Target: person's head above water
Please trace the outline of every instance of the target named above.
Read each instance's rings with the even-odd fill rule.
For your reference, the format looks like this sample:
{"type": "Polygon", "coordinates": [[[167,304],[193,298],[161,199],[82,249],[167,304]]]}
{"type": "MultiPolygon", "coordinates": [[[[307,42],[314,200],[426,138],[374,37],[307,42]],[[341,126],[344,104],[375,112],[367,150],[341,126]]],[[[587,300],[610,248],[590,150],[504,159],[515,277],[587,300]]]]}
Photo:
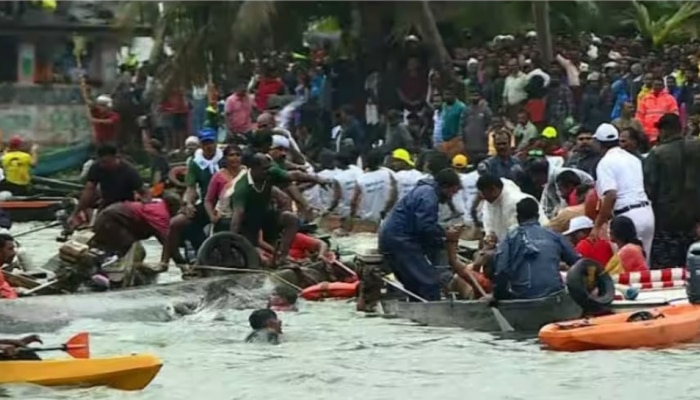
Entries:
{"type": "Polygon", "coordinates": [[[275,311],[296,311],[295,305],[298,297],[295,289],[285,285],[281,285],[276,287],[268,300],[268,308],[275,311]]]}
{"type": "Polygon", "coordinates": [[[256,331],[264,329],[272,331],[278,333],[282,333],[281,322],[278,318],[276,313],[272,310],[266,308],[255,310],[249,317],[249,323],[251,328],[256,331]]]}

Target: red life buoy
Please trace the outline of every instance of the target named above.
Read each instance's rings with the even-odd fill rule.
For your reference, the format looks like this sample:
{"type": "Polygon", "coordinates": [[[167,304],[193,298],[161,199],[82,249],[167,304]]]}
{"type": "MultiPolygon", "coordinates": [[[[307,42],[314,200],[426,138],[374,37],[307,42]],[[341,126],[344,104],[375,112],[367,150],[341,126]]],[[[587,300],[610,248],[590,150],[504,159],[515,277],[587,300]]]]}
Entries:
{"type": "Polygon", "coordinates": [[[351,283],[343,282],[324,282],[305,288],[301,293],[301,297],[307,300],[311,300],[313,301],[328,298],[351,298],[356,296],[359,284],[359,280],[351,283]]]}

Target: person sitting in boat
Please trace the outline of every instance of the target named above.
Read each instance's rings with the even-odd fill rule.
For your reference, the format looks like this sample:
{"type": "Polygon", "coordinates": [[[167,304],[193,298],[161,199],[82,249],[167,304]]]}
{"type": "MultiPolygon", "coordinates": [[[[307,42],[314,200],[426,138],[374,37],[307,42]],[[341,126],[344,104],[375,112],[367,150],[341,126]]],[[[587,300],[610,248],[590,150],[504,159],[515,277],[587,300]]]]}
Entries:
{"type": "MultiPolygon", "coordinates": [[[[233,211],[231,223],[231,231],[242,235],[251,243],[258,243],[261,230],[266,243],[277,243],[279,238],[279,245],[275,250],[271,261],[272,265],[281,264],[286,264],[290,248],[299,225],[297,217],[294,213],[277,209],[273,203],[273,188],[277,186],[283,188],[290,184],[292,180],[289,173],[280,168],[272,168],[270,159],[266,154],[257,153],[252,155],[248,154],[244,157],[244,163],[248,168],[247,175],[238,181],[234,187],[231,203],[233,211]],[[283,228],[282,233],[278,238],[279,227],[283,228]]],[[[292,191],[288,193],[294,200],[303,203],[303,199],[293,198],[299,193],[292,191]]]]}
{"type": "Polygon", "coordinates": [[[22,138],[18,136],[13,136],[8,143],[8,149],[2,157],[1,163],[4,174],[4,179],[0,184],[0,190],[5,190],[9,191],[15,196],[24,196],[29,195],[29,189],[31,182],[31,168],[37,164],[38,158],[38,144],[31,145],[30,153],[23,150],[24,142],[22,138]]]}
{"type": "Polygon", "coordinates": [[[212,178],[209,184],[204,201],[204,206],[209,217],[210,221],[213,226],[213,232],[229,231],[232,212],[231,205],[231,197],[233,193],[234,186],[238,180],[245,176],[247,170],[242,164],[242,151],[237,145],[229,145],[223,149],[223,168],[218,171],[212,178]]]}
{"type": "Polygon", "coordinates": [[[268,300],[267,308],[268,308],[274,311],[298,311],[296,304],[298,298],[296,289],[293,288],[287,285],[277,285],[268,300]]]}
{"type": "Polygon", "coordinates": [[[211,129],[205,128],[199,132],[200,147],[187,164],[187,169],[185,181],[186,189],[182,197],[183,206],[179,213],[171,219],[170,224],[168,239],[163,248],[161,259],[161,264],[167,264],[172,256],[177,264],[182,262],[178,249],[184,235],[196,251],[200,247],[206,238],[204,229],[210,222],[203,200],[212,178],[220,169],[219,163],[223,158],[223,152],[218,148],[216,143],[217,133],[211,129]]]}
{"type": "Polygon", "coordinates": [[[532,299],[543,298],[557,293],[565,289],[560,273],[560,262],[570,266],[581,258],[563,236],[541,226],[538,221],[542,215],[539,206],[535,199],[527,197],[518,201],[516,207],[518,226],[509,232],[498,245],[494,260],[493,289],[493,296],[496,300],[519,299],[532,299]]]}
{"type": "Polygon", "coordinates": [[[103,209],[113,204],[126,201],[135,201],[137,195],[144,199],[149,197],[139,173],[133,166],[119,157],[116,146],[110,144],[104,144],[97,149],[97,161],[91,166],[87,176],[87,180],[77,206],[68,221],[73,229],[82,222],[80,217],[82,212],[93,206],[97,197],[97,189],[99,185],[100,200],[99,205],[103,209]]]}
{"type": "Polygon", "coordinates": [[[249,317],[249,323],[253,331],[246,337],[245,342],[252,343],[259,343],[280,344],[280,335],[282,335],[282,323],[278,318],[276,313],[270,309],[267,308],[255,310],[249,317]]]}
{"type": "MultiPolygon", "coordinates": [[[[97,215],[93,227],[94,235],[91,240],[92,244],[103,250],[115,253],[118,257],[123,257],[132,247],[134,243],[154,237],[162,244],[166,243],[171,218],[180,208],[180,200],[178,196],[165,191],[162,198],[146,202],[127,201],[110,205],[97,215]]],[[[167,270],[167,263],[160,267],[167,270]]]]}
{"type": "MultiPolygon", "coordinates": [[[[12,263],[17,255],[17,251],[15,239],[8,233],[0,233],[0,267],[3,267],[12,263]]],[[[4,274],[0,270],[0,298],[7,299],[14,299],[18,297],[17,293],[13,287],[5,280],[4,274]]]]}
{"type": "Polygon", "coordinates": [[[572,193],[575,193],[575,189],[581,185],[593,186],[594,182],[593,178],[588,174],[583,171],[570,168],[560,168],[555,170],[551,173],[543,191],[540,203],[545,214],[549,218],[556,216],[558,212],[572,203],[571,199],[572,193]],[[564,188],[560,187],[560,182],[563,184],[564,188]]]}
{"type": "Polygon", "coordinates": [[[640,272],[649,270],[647,259],[642,243],[637,234],[635,225],[629,217],[623,216],[616,216],[611,220],[609,229],[612,242],[616,244],[619,250],[609,261],[606,265],[605,269],[608,274],[613,275],[617,275],[626,272],[640,272]]]}
{"type": "MultiPolygon", "coordinates": [[[[483,225],[483,232],[486,234],[492,234],[499,238],[505,238],[509,230],[517,226],[518,224],[516,205],[519,201],[525,198],[533,199],[537,203],[535,198],[521,191],[520,189],[514,182],[507,179],[500,179],[493,175],[485,174],[480,176],[477,182],[477,188],[481,196],[485,201],[482,207],[483,225]]],[[[548,222],[543,212],[539,214],[539,223],[545,226],[548,222]]]]}
{"type": "Polygon", "coordinates": [[[591,259],[600,263],[600,265],[605,266],[613,256],[613,247],[611,242],[605,239],[600,238],[596,241],[591,240],[589,236],[593,228],[594,224],[592,220],[586,216],[579,216],[574,218],[570,221],[568,230],[563,233],[571,242],[578,253],[581,257],[591,259]]]}
{"type": "Polygon", "coordinates": [[[415,168],[415,164],[411,157],[410,153],[406,149],[398,148],[391,153],[391,167],[395,172],[394,176],[396,180],[397,190],[397,200],[400,199],[412,190],[423,176],[423,174],[415,168]]]}
{"type": "Polygon", "coordinates": [[[400,200],[381,226],[379,233],[379,249],[384,255],[386,263],[405,288],[427,300],[440,300],[440,282],[438,271],[429,260],[434,259],[437,253],[444,249],[445,231],[439,223],[439,205],[447,203],[461,188],[460,178],[454,170],[447,168],[435,174],[434,179],[422,179],[415,188],[400,200]]]}
{"type": "Polygon", "coordinates": [[[43,344],[41,338],[37,335],[32,334],[18,339],[0,339],[0,361],[6,361],[29,360],[33,361],[42,359],[33,351],[21,351],[31,344],[36,343],[43,344]]]}
{"type": "Polygon", "coordinates": [[[458,298],[468,300],[482,298],[482,293],[489,294],[492,290],[492,285],[487,276],[492,276],[492,263],[497,243],[497,238],[492,235],[488,235],[484,238],[481,249],[475,253],[474,261],[470,264],[466,265],[461,262],[458,256],[458,244],[462,231],[462,227],[456,227],[452,226],[446,230],[447,255],[449,264],[454,274],[447,288],[448,293],[457,292],[458,298]]]}

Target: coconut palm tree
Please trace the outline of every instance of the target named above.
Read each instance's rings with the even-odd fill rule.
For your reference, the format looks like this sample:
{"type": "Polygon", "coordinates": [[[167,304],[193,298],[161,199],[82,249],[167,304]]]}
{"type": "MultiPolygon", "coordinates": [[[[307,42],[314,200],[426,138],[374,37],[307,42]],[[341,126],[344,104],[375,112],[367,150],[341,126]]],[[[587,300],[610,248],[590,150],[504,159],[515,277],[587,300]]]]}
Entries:
{"type": "Polygon", "coordinates": [[[688,35],[689,30],[697,32],[697,26],[700,19],[700,3],[695,1],[675,2],[662,2],[646,4],[635,0],[631,1],[632,9],[626,13],[622,23],[628,25],[633,25],[641,35],[649,39],[654,46],[658,46],[681,38],[688,35]]]}

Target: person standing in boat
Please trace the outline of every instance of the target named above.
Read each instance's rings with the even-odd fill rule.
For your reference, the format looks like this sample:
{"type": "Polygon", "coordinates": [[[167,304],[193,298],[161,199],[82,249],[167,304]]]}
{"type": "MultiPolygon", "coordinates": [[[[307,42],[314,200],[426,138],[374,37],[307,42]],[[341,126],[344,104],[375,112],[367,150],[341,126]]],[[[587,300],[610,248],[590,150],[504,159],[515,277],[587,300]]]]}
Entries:
{"type": "Polygon", "coordinates": [[[596,193],[603,199],[590,237],[594,240],[601,237],[604,224],[614,217],[625,215],[633,221],[638,235],[644,245],[644,251],[648,258],[650,254],[655,228],[655,219],[651,204],[645,190],[643,169],[641,160],[635,156],[619,147],[619,133],[613,125],[604,122],[597,128],[594,136],[603,150],[604,154],[596,169],[596,193]]]}
{"type": "Polygon", "coordinates": [[[103,209],[112,204],[127,201],[135,201],[137,194],[144,199],[149,197],[139,173],[133,166],[119,157],[116,146],[110,144],[103,144],[97,150],[97,160],[90,168],[87,175],[87,181],[79,199],[78,205],[69,219],[70,226],[74,228],[81,223],[80,214],[92,207],[98,197],[98,185],[99,187],[99,208],[103,209]]]}
{"type": "Polygon", "coordinates": [[[685,267],[688,247],[695,241],[695,228],[700,219],[700,192],[697,186],[700,181],[700,140],[683,138],[681,120],[677,114],[664,114],[657,124],[659,131],[659,143],[649,153],[644,161],[644,183],[654,211],[656,227],[651,253],[651,268],[685,267]]]}
{"type": "Polygon", "coordinates": [[[0,184],[0,190],[5,190],[9,191],[15,196],[24,196],[29,195],[29,190],[31,182],[31,168],[37,164],[38,158],[38,144],[32,145],[29,153],[23,150],[24,143],[21,137],[17,136],[13,136],[8,143],[8,149],[2,157],[2,166],[4,173],[4,179],[0,184]]]}
{"type": "Polygon", "coordinates": [[[397,200],[399,200],[412,190],[423,176],[423,174],[415,168],[415,164],[407,150],[402,148],[398,148],[393,151],[391,155],[391,167],[395,172],[394,177],[396,181],[397,189],[397,200]]]}
{"type": "Polygon", "coordinates": [[[171,257],[177,257],[176,262],[181,261],[178,252],[178,246],[181,242],[182,237],[184,232],[195,251],[199,248],[206,238],[203,228],[210,223],[203,201],[212,178],[220,168],[219,164],[224,156],[222,151],[218,149],[216,141],[217,133],[208,127],[199,132],[200,148],[196,150],[193,157],[187,164],[187,171],[185,181],[187,187],[183,197],[183,206],[179,213],[171,219],[168,239],[163,248],[161,263],[167,264],[171,257]]]}
{"type": "Polygon", "coordinates": [[[439,204],[446,203],[461,189],[460,178],[454,170],[448,168],[436,173],[434,179],[421,180],[415,188],[400,200],[384,222],[379,231],[379,247],[392,271],[405,288],[427,300],[432,301],[440,300],[440,282],[438,270],[429,260],[435,259],[437,253],[444,249],[445,232],[438,222],[439,204]]]}
{"type": "Polygon", "coordinates": [[[561,261],[570,266],[580,259],[571,244],[561,235],[541,226],[538,221],[541,213],[539,205],[535,199],[526,197],[518,201],[516,207],[518,226],[512,230],[499,242],[494,259],[493,288],[493,297],[497,300],[544,298],[564,290],[564,285],[559,271],[561,261]]]}

